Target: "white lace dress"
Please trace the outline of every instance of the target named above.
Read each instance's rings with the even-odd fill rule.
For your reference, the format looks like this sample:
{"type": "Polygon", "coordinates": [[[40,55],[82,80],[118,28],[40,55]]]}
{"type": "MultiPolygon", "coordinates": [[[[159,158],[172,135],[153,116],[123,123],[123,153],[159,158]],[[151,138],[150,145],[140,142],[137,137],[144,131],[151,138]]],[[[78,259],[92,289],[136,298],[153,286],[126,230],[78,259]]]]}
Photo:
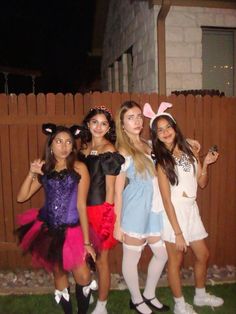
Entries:
{"type": "MultiPolygon", "coordinates": [[[[197,186],[197,162],[195,162],[195,173],[193,167],[188,158],[186,154],[182,154],[181,158],[176,160],[176,173],[177,173],[179,182],[178,185],[171,186],[171,200],[176,212],[177,219],[184,236],[186,242],[189,246],[189,242],[190,242],[202,239],[208,236],[201,219],[198,206],[196,202],[197,186]]],[[[163,216],[164,220],[163,239],[169,242],[175,243],[175,236],[174,231],[168,219],[166,211],[163,216]]]]}

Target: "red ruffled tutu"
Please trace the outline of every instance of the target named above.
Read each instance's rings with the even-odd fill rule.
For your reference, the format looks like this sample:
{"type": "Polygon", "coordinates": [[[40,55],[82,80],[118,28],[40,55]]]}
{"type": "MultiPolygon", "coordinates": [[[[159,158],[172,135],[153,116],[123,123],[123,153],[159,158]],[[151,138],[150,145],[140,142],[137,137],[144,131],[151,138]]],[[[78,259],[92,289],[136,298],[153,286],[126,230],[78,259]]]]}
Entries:
{"type": "Polygon", "coordinates": [[[87,206],[87,212],[89,223],[90,223],[97,234],[101,242],[101,249],[110,249],[115,246],[118,242],[113,236],[114,226],[116,218],[116,216],[114,210],[114,206],[106,202],[100,205],[87,206]]]}
{"type": "MultiPolygon", "coordinates": [[[[82,230],[80,225],[70,226],[63,226],[56,229],[55,228],[51,228],[44,222],[38,219],[39,210],[34,208],[22,214],[18,215],[17,220],[19,227],[16,231],[19,237],[20,242],[19,244],[24,253],[31,252],[32,256],[32,264],[36,267],[43,267],[48,271],[52,271],[55,265],[59,265],[63,269],[67,271],[71,271],[77,266],[82,264],[85,262],[86,252],[84,248],[84,242],[82,230]]],[[[90,237],[91,243],[94,240],[96,247],[98,241],[90,237]]]]}

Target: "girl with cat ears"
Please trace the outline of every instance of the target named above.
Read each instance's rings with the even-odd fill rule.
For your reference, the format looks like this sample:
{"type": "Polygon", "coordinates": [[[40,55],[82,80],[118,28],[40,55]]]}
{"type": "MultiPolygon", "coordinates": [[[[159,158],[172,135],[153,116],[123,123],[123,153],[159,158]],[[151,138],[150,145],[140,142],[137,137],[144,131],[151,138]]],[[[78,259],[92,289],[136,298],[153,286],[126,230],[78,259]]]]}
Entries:
{"type": "Polygon", "coordinates": [[[60,304],[65,314],[73,314],[68,277],[68,272],[72,272],[76,284],[75,291],[77,302],[78,314],[86,314],[88,310],[91,291],[96,289],[96,282],[91,280],[90,270],[86,263],[86,257],[90,256],[95,262],[96,256],[93,245],[98,244],[93,231],[89,227],[87,215],[86,204],[90,180],[87,168],[82,162],[77,161],[77,154],[76,139],[80,132],[80,128],[75,125],[69,128],[64,126],[49,123],[42,126],[42,132],[48,136],[46,142],[43,158],[34,160],[30,165],[30,169],[19,190],[17,197],[17,202],[24,202],[28,200],[38,191],[43,188],[45,197],[44,203],[40,209],[36,208],[32,208],[18,216],[17,223],[19,226],[16,232],[19,238],[19,245],[24,253],[30,252],[32,256],[32,262],[34,266],[43,268],[52,273],[54,277],[55,289],[55,297],[56,303],[60,304]]]}

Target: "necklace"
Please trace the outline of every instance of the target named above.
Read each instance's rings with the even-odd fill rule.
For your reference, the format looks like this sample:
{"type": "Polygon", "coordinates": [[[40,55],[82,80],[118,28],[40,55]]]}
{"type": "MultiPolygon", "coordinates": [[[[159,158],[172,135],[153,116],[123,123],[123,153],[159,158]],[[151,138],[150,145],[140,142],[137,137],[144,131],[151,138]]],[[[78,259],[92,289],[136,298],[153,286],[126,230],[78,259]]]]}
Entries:
{"type": "Polygon", "coordinates": [[[181,157],[176,157],[173,153],[172,155],[175,160],[177,166],[179,166],[183,168],[183,171],[188,172],[190,172],[191,166],[191,165],[188,155],[184,153],[183,153],[179,156],[181,157]]]}

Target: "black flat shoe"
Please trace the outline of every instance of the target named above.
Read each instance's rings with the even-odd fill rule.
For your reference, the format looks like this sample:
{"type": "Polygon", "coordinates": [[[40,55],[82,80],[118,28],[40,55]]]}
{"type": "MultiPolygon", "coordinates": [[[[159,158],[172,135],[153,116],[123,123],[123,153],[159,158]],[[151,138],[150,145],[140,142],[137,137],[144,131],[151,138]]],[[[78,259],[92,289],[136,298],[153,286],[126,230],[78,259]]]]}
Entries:
{"type": "Polygon", "coordinates": [[[151,301],[155,299],[157,297],[150,298],[152,299],[146,299],[143,295],[144,302],[150,307],[151,307],[160,312],[166,312],[170,310],[170,307],[164,304],[163,304],[161,308],[158,307],[151,303],[151,301]]]}
{"type": "MultiPolygon", "coordinates": [[[[130,300],[129,305],[131,310],[135,310],[136,312],[140,314],[144,314],[144,313],[138,310],[137,307],[142,304],[144,303],[148,304],[144,301],[143,301],[139,303],[134,304],[130,298],[130,300]]],[[[151,314],[156,314],[153,312],[151,312],[151,314]]]]}

